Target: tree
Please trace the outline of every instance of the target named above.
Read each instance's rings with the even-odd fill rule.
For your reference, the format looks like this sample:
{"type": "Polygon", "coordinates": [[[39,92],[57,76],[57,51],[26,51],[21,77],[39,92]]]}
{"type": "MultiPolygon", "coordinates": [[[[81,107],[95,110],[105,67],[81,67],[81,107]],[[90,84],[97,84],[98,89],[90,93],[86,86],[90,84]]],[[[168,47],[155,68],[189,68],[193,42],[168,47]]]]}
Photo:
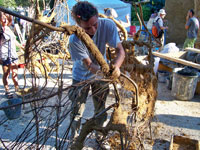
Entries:
{"type": "Polygon", "coordinates": [[[165,0],[153,0],[149,1],[151,2],[151,8],[154,10],[158,10],[162,9],[165,5],[165,0]]]}
{"type": "MultiPolygon", "coordinates": [[[[6,8],[16,8],[20,6],[24,8],[25,7],[30,7],[34,2],[35,4],[35,0],[28,0],[28,3],[27,0],[0,0],[0,6],[2,6],[6,8]]],[[[43,0],[39,0],[40,6],[42,10],[43,8],[43,0]]],[[[49,0],[45,0],[45,3],[48,4],[49,2],[49,0]]]]}
{"type": "Polygon", "coordinates": [[[16,3],[15,0],[0,0],[0,6],[6,7],[6,8],[10,7],[11,8],[16,7],[16,3]]]}
{"type": "Polygon", "coordinates": [[[26,7],[30,7],[31,3],[30,4],[30,0],[28,0],[28,3],[27,0],[15,0],[15,1],[18,7],[19,6],[26,7]]]}

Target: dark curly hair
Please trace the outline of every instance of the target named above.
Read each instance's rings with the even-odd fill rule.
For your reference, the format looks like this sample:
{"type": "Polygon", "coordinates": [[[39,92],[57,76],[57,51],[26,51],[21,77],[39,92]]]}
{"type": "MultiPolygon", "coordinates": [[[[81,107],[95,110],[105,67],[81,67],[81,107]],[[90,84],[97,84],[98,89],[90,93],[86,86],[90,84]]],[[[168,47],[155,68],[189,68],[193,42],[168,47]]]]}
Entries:
{"type": "Polygon", "coordinates": [[[88,21],[91,17],[96,16],[98,17],[98,12],[97,8],[87,1],[81,1],[77,3],[73,6],[72,11],[72,16],[77,23],[80,24],[81,19],[83,21],[88,21]]]}
{"type": "Polygon", "coordinates": [[[193,9],[188,10],[192,13],[192,15],[193,17],[195,13],[193,9]]]}

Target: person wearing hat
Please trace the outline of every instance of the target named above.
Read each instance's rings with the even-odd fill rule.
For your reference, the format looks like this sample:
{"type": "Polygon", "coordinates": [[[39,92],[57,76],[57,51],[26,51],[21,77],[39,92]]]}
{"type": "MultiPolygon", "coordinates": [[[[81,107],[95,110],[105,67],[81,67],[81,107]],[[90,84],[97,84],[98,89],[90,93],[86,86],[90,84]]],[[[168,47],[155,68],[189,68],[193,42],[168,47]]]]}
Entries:
{"type": "MultiPolygon", "coordinates": [[[[116,13],[115,9],[111,8],[104,8],[104,14],[109,17],[117,18],[118,16],[117,11],[116,13]]],[[[119,20],[118,20],[120,24],[122,24],[125,28],[130,27],[131,23],[130,22],[130,17],[128,13],[125,17],[126,18],[126,22],[119,20]]]]}
{"type": "Polygon", "coordinates": [[[157,16],[158,14],[157,10],[152,10],[151,9],[152,13],[147,23],[147,29],[151,31],[153,24],[154,20],[157,16]]]}
{"type": "Polygon", "coordinates": [[[115,9],[111,8],[104,8],[104,14],[109,17],[117,18],[118,16],[117,11],[116,13],[115,9]]]}
{"type": "Polygon", "coordinates": [[[154,20],[154,22],[158,22],[159,26],[162,31],[162,33],[160,37],[159,36],[160,43],[161,41],[161,45],[160,49],[162,49],[164,45],[164,30],[168,29],[167,25],[165,28],[163,21],[166,15],[166,13],[164,9],[160,9],[158,13],[158,15],[154,20]]]}

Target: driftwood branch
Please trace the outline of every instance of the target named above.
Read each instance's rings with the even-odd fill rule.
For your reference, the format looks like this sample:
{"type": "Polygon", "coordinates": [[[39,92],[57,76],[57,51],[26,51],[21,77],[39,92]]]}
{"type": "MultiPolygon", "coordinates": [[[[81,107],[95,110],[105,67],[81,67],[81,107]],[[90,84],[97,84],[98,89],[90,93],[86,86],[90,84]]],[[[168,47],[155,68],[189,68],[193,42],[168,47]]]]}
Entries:
{"type": "Polygon", "coordinates": [[[115,108],[110,120],[106,127],[102,127],[98,126],[95,122],[96,116],[98,116],[98,114],[92,118],[87,121],[83,126],[81,130],[80,135],[76,138],[74,143],[72,144],[71,149],[76,150],[80,150],[83,148],[83,144],[85,139],[88,134],[94,130],[101,132],[105,137],[109,132],[110,131],[117,131],[120,133],[126,133],[126,129],[128,113],[125,111],[124,110],[122,111],[120,104],[115,103],[107,108],[106,111],[114,107],[115,108]]]}

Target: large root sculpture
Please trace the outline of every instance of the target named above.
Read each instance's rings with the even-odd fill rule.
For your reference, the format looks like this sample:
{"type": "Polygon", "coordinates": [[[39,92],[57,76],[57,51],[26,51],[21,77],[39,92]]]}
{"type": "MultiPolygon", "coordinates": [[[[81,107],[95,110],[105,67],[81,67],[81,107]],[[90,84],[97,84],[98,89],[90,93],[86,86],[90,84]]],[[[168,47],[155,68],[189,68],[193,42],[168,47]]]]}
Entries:
{"type": "MultiPolygon", "coordinates": [[[[154,106],[157,93],[156,90],[157,84],[156,86],[157,81],[154,73],[153,72],[153,62],[150,50],[149,55],[147,59],[149,64],[144,65],[138,61],[134,56],[133,51],[128,51],[126,58],[122,67],[123,72],[130,75],[130,78],[134,79],[134,81],[138,84],[139,94],[139,98],[138,103],[134,102],[137,100],[132,97],[129,100],[129,95],[128,97],[118,102],[121,102],[110,106],[106,110],[110,109],[114,107],[115,109],[112,114],[111,119],[107,126],[103,128],[99,127],[94,123],[95,117],[86,122],[81,131],[81,134],[75,142],[79,143],[81,145],[79,148],[78,143],[75,148],[79,149],[83,146],[83,142],[88,134],[93,130],[101,131],[102,133],[107,134],[109,130],[117,131],[121,134],[127,133],[133,137],[140,134],[144,130],[140,130],[141,126],[146,128],[146,124],[144,127],[144,122],[149,122],[153,115],[154,106]],[[126,121],[127,117],[130,118],[133,116],[135,116],[131,124],[134,124],[134,126],[129,125],[126,121]],[[130,106],[126,111],[126,103],[130,106]],[[136,107],[132,104],[137,104],[137,107],[136,107]],[[131,126],[134,131],[130,130],[131,126]],[[119,107],[124,106],[121,108],[119,107]]],[[[81,39],[88,49],[93,55],[98,62],[105,76],[109,76],[110,69],[108,65],[92,40],[84,31],[84,30],[79,27],[75,26],[70,26],[66,25],[59,28],[56,28],[37,21],[37,23],[43,26],[42,30],[39,30],[44,33],[48,33],[52,30],[64,32],[66,36],[70,35],[75,34],[81,39]],[[43,27],[49,28],[47,29],[43,27]]],[[[37,47],[37,41],[45,36],[47,34],[39,34],[37,28],[35,33],[33,28],[32,37],[30,34],[30,39],[26,46],[25,53],[26,63],[34,55],[30,55],[37,47]]],[[[128,91],[131,90],[131,95],[135,95],[137,93],[133,86],[129,86],[130,84],[124,78],[123,84],[121,79],[119,79],[118,84],[121,84],[124,89],[126,90],[126,87],[129,87],[128,91]]],[[[122,44],[124,48],[127,49],[126,44],[122,44]]],[[[45,96],[41,98],[46,98],[45,96]]]]}
{"type": "Polygon", "coordinates": [[[86,122],[83,126],[80,134],[75,141],[71,147],[71,149],[76,150],[80,150],[82,149],[84,145],[83,146],[84,141],[88,134],[94,130],[101,132],[104,136],[108,135],[109,131],[117,131],[122,134],[128,133],[127,132],[127,122],[128,112],[123,110],[121,106],[121,104],[113,104],[113,105],[108,108],[110,108],[114,107],[114,111],[113,112],[110,120],[106,127],[99,127],[98,124],[95,123],[95,119],[97,119],[98,114],[86,122]]]}

